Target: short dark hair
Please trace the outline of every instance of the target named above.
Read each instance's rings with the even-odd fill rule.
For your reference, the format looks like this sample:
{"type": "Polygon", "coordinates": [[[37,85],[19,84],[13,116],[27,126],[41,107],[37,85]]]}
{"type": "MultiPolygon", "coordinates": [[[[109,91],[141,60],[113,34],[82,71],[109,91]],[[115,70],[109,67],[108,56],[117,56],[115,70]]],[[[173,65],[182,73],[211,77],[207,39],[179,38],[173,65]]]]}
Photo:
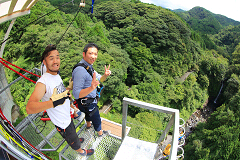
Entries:
{"type": "Polygon", "coordinates": [[[49,44],[45,49],[42,55],[42,57],[41,61],[42,61],[48,56],[51,51],[56,50],[57,50],[55,45],[49,44]]]}
{"type": "Polygon", "coordinates": [[[85,52],[85,54],[88,50],[90,48],[95,47],[98,51],[98,46],[94,43],[88,43],[84,48],[83,52],[85,52]]]}

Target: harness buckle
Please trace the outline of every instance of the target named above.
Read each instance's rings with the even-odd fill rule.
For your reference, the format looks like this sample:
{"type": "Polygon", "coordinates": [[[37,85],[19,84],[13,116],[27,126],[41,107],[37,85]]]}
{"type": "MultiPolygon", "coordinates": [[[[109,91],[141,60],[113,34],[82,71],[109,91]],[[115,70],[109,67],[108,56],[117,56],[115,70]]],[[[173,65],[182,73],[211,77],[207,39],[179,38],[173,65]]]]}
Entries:
{"type": "Polygon", "coordinates": [[[88,99],[81,99],[81,101],[80,101],[82,105],[86,105],[88,103],[84,103],[83,100],[86,101],[88,99]]]}

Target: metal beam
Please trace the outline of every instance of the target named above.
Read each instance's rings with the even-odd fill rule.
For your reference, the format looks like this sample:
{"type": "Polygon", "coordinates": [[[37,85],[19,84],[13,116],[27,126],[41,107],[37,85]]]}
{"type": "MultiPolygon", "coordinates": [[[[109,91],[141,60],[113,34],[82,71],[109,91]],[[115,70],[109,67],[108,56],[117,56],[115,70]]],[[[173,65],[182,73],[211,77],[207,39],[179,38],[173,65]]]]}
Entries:
{"type": "Polygon", "coordinates": [[[123,117],[122,118],[122,141],[121,139],[122,143],[126,135],[126,129],[127,125],[126,127],[127,118],[128,106],[127,102],[123,100],[123,104],[122,113],[123,117]]]}
{"type": "Polygon", "coordinates": [[[12,1],[10,0],[0,0],[0,4],[8,1],[12,1]]]}
{"type": "Polygon", "coordinates": [[[178,147],[179,130],[179,111],[178,111],[174,113],[174,118],[173,131],[172,140],[171,147],[172,145],[169,158],[171,160],[176,160],[178,147]]]}
{"type": "MultiPolygon", "coordinates": [[[[20,76],[19,77],[9,84],[2,89],[0,90],[0,94],[12,85],[23,78],[24,77],[20,76]]],[[[36,68],[31,70],[28,72],[33,72],[33,70],[40,70],[36,68]]],[[[29,74],[30,73],[25,72],[27,73],[23,74],[25,76],[29,74]]]]}
{"type": "Polygon", "coordinates": [[[38,0],[34,0],[28,8],[30,9],[35,5],[38,0]]]}
{"type": "Polygon", "coordinates": [[[7,41],[5,41],[6,40],[7,40],[11,30],[16,19],[13,19],[10,24],[4,38],[4,40],[5,42],[2,44],[0,52],[0,57],[2,58],[5,46],[7,41]]]}
{"type": "Polygon", "coordinates": [[[166,107],[161,106],[148,103],[132,99],[124,97],[123,100],[124,101],[128,103],[130,105],[137,106],[142,108],[151,110],[164,113],[171,114],[171,115],[179,110],[175,109],[174,109],[166,107]]]}
{"type": "Polygon", "coordinates": [[[174,116],[172,116],[165,129],[161,135],[158,141],[157,142],[158,144],[162,142],[168,133],[171,127],[174,123],[174,116]]]}
{"type": "Polygon", "coordinates": [[[20,16],[22,16],[26,15],[30,13],[30,9],[26,9],[28,10],[15,12],[13,14],[4,16],[2,17],[0,17],[0,24],[7,21],[11,20],[20,16]]]}
{"type": "Polygon", "coordinates": [[[27,8],[32,1],[33,0],[27,0],[23,6],[21,10],[23,10],[27,9],[27,8]]]}
{"type": "Polygon", "coordinates": [[[8,14],[12,14],[17,2],[17,0],[12,0],[8,11],[8,14]]]}

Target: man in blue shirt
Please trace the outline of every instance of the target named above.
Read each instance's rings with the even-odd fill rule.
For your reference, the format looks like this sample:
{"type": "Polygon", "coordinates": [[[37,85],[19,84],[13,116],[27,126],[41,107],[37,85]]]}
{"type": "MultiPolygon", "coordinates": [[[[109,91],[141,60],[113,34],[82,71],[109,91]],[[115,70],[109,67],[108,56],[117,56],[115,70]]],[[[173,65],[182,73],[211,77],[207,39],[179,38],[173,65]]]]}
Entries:
{"type": "Polygon", "coordinates": [[[85,117],[87,124],[87,129],[91,127],[91,120],[95,130],[98,132],[98,136],[101,137],[104,135],[106,135],[110,133],[106,131],[102,131],[101,122],[101,120],[97,104],[96,91],[97,86],[102,82],[105,81],[108,76],[111,75],[110,66],[110,64],[107,68],[105,65],[105,72],[102,76],[96,72],[93,68],[93,64],[96,60],[98,55],[98,47],[97,45],[93,43],[89,43],[84,47],[83,54],[83,59],[74,68],[72,73],[73,85],[73,94],[78,103],[78,107],[81,111],[85,113],[85,117]]]}

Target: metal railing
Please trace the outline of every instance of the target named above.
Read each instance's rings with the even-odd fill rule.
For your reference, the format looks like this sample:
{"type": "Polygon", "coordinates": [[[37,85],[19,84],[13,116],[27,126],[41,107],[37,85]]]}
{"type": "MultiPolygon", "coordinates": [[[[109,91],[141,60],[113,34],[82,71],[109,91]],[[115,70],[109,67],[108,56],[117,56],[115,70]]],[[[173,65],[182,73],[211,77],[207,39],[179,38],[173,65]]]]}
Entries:
{"type": "MultiPolygon", "coordinates": [[[[173,130],[171,146],[172,146],[171,149],[169,157],[170,160],[176,160],[177,156],[178,147],[179,129],[179,110],[165,107],[152,104],[124,97],[123,101],[122,116],[123,114],[122,121],[122,140],[123,142],[126,135],[126,127],[127,119],[128,105],[131,105],[142,108],[155,111],[164,113],[172,115],[172,116],[165,129],[157,142],[159,145],[161,141],[162,142],[167,135],[171,127],[172,126],[173,126],[173,130]]],[[[159,151],[158,153],[159,148],[156,148],[156,151],[154,156],[155,158],[153,159],[157,159],[159,155],[159,151]]]]}
{"type": "MultiPolygon", "coordinates": [[[[3,92],[12,85],[17,82],[23,78],[24,77],[20,76],[12,82],[10,83],[2,89],[0,90],[0,94],[3,92]]],[[[40,72],[40,69],[36,68],[33,69],[28,72],[32,72],[35,71],[35,73],[38,72],[40,72]]],[[[27,73],[23,74],[25,76],[29,74],[30,73],[25,72],[27,73]]]]}

